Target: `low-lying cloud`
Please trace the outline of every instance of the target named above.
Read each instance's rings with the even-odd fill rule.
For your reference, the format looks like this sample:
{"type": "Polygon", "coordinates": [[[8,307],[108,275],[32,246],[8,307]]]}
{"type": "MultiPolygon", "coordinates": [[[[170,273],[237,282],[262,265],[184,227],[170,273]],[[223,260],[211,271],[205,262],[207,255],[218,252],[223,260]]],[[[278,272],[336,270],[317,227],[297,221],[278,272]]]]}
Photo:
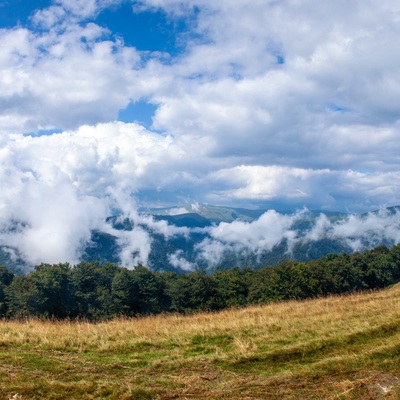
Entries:
{"type": "Polygon", "coordinates": [[[205,260],[212,266],[218,265],[226,253],[251,254],[258,256],[265,252],[271,251],[276,246],[285,242],[287,258],[291,258],[294,245],[320,241],[324,239],[338,240],[354,251],[361,251],[382,244],[392,245],[400,242],[400,212],[396,209],[382,209],[376,212],[360,215],[351,214],[347,216],[339,217],[332,219],[322,213],[317,218],[312,218],[307,210],[303,210],[291,215],[280,214],[272,210],[265,213],[258,219],[252,222],[235,221],[231,223],[223,223],[210,229],[209,233],[210,237],[206,239],[197,246],[200,253],[200,258],[205,260]],[[299,221],[303,221],[303,227],[295,226],[299,221]],[[304,225],[304,221],[308,221],[307,226],[304,225]]]}

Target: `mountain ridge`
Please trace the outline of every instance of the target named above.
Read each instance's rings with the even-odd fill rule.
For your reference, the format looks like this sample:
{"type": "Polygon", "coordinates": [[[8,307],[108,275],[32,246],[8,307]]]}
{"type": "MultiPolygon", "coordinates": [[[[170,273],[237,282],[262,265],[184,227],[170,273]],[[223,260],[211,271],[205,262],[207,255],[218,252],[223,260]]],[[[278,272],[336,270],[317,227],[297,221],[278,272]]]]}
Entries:
{"type": "MultiPolygon", "coordinates": [[[[272,210],[235,208],[195,204],[190,204],[176,207],[143,210],[133,219],[117,216],[109,217],[106,221],[108,231],[92,230],[90,240],[83,244],[80,259],[85,261],[96,260],[103,263],[107,261],[120,264],[122,251],[133,260],[139,260],[142,249],[134,241],[147,240],[150,249],[144,264],[155,271],[173,271],[184,272],[195,269],[215,270],[230,268],[235,266],[259,268],[266,265],[274,265],[286,258],[302,261],[307,261],[322,257],[329,253],[351,253],[359,249],[368,248],[381,244],[392,246],[396,241],[386,235],[386,230],[398,229],[400,238],[400,227],[397,218],[400,206],[393,206],[361,214],[348,214],[341,212],[326,212],[319,210],[305,210],[285,213],[272,210]],[[369,229],[367,237],[352,232],[348,222],[352,217],[360,227],[364,223],[365,229],[369,229]],[[385,221],[393,218],[393,226],[372,227],[365,223],[371,217],[385,221]],[[140,238],[130,234],[135,230],[141,234],[140,238]],[[274,239],[274,229],[278,238],[274,239]]],[[[0,262],[17,273],[30,268],[16,248],[1,246],[0,251],[0,262]]],[[[135,267],[131,262],[128,267],[135,267]]]]}

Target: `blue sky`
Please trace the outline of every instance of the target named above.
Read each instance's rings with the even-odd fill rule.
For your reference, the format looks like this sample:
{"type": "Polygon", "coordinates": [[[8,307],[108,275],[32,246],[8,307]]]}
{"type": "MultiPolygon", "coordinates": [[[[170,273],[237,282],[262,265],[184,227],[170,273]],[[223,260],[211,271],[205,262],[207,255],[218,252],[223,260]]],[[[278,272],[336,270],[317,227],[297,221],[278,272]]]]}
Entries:
{"type": "Polygon", "coordinates": [[[24,25],[28,24],[30,16],[40,7],[47,7],[51,5],[51,0],[47,1],[43,0],[41,1],[7,0],[2,0],[0,3],[0,26],[3,28],[12,28],[19,24],[24,25]]]}
{"type": "Polygon", "coordinates": [[[66,224],[69,230],[64,233],[82,238],[112,210],[119,209],[128,214],[135,213],[138,207],[157,207],[194,203],[283,210],[312,209],[363,212],[400,203],[400,122],[400,5],[392,1],[353,0],[302,1],[188,0],[88,0],[0,1],[0,184],[2,192],[0,203],[0,225],[5,226],[18,218],[37,232],[49,233],[49,228],[41,224],[50,214],[59,229],[66,224]]]}
{"type": "Polygon", "coordinates": [[[125,45],[132,46],[142,51],[163,51],[172,54],[176,54],[178,50],[177,41],[180,33],[185,26],[184,19],[171,20],[166,13],[160,10],[150,11],[146,10],[134,12],[132,3],[126,2],[120,6],[102,11],[96,19],[96,23],[105,26],[115,34],[123,38],[125,45]]]}

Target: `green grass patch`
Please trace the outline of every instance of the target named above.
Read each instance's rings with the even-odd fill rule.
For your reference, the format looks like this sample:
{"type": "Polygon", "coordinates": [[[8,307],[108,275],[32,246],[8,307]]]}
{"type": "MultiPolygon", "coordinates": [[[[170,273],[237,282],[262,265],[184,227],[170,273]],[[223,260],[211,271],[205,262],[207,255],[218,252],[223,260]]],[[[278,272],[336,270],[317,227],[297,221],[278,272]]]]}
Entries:
{"type": "Polygon", "coordinates": [[[233,337],[229,335],[208,336],[206,335],[194,335],[191,340],[191,344],[185,352],[185,356],[190,356],[205,355],[214,354],[220,350],[225,352],[230,351],[232,347],[233,337]]]}

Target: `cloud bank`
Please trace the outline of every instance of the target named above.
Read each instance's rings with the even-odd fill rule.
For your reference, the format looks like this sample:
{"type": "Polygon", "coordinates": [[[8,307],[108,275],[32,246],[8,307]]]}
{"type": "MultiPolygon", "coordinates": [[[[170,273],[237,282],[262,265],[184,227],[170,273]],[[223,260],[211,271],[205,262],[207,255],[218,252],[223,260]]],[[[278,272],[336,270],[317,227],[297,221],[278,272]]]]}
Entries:
{"type": "Polygon", "coordinates": [[[231,223],[223,223],[209,230],[210,236],[198,245],[200,259],[205,259],[210,266],[218,265],[226,254],[230,253],[259,256],[263,253],[273,250],[275,246],[285,243],[287,258],[293,257],[292,251],[295,245],[302,245],[326,239],[338,241],[355,251],[360,251],[377,246],[381,244],[392,245],[400,242],[400,210],[382,209],[376,212],[360,215],[353,214],[333,219],[322,213],[317,218],[310,218],[308,210],[303,210],[291,215],[280,214],[272,210],[265,213],[258,219],[252,222],[235,221],[231,223]],[[297,226],[299,221],[303,222],[302,226],[297,226]],[[309,222],[304,227],[304,220],[309,222]]]}

